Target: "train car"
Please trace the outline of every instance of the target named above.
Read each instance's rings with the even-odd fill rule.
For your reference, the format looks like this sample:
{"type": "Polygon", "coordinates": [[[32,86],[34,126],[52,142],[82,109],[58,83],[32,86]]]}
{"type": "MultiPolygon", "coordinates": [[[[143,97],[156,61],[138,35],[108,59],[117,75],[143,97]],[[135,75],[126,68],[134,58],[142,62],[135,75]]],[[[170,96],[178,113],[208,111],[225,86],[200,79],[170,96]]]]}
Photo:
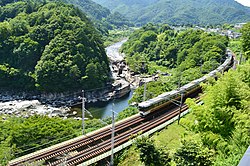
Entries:
{"type": "Polygon", "coordinates": [[[160,95],[154,98],[143,102],[138,104],[139,111],[141,116],[144,117],[149,114],[157,110],[170,104],[170,100],[174,98],[178,98],[179,91],[177,90],[172,90],[174,91],[167,92],[160,95]]]}
{"type": "Polygon", "coordinates": [[[228,56],[227,58],[222,65],[221,65],[216,69],[212,71],[206,75],[187,84],[179,88],[179,89],[168,92],[166,92],[152,99],[142,102],[138,104],[138,107],[140,114],[141,117],[144,117],[153,112],[165,107],[174,101],[171,100],[179,100],[180,98],[180,94],[182,93],[186,95],[184,96],[187,96],[195,92],[200,89],[200,84],[205,82],[210,77],[216,77],[217,73],[219,72],[223,72],[229,68],[233,61],[233,56],[231,52],[232,51],[227,50],[227,54],[228,56]]]}

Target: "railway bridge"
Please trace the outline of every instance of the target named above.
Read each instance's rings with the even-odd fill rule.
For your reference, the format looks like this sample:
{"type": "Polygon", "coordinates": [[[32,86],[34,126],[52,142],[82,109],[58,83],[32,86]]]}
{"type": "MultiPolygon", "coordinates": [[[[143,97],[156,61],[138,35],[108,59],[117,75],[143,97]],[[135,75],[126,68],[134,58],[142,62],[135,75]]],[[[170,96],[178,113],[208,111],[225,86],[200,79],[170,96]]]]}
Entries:
{"type": "MultiPolygon", "coordinates": [[[[115,133],[113,141],[112,136],[111,125],[105,127],[91,133],[72,139],[50,147],[16,159],[9,162],[8,166],[25,165],[45,165],[49,166],[64,165],[70,166],[77,165],[89,165],[96,162],[101,160],[110,156],[112,152],[117,152],[128,146],[132,144],[136,137],[140,134],[140,136],[145,135],[149,135],[164,128],[166,126],[176,120],[181,116],[185,115],[189,111],[185,104],[181,109],[173,102],[163,107],[162,107],[144,117],[143,117],[138,114],[123,120],[115,123],[115,133]]],[[[231,64],[232,58],[232,54],[229,62],[229,58],[220,66],[215,70],[209,73],[210,76],[213,72],[213,77],[216,72],[223,72],[226,67],[231,64]],[[226,61],[228,64],[224,65],[226,61]]],[[[192,92],[185,96],[184,95],[184,99],[188,97],[195,97],[199,100],[197,96],[201,89],[196,87],[196,90],[192,90],[192,92]]],[[[197,79],[196,82],[201,79],[197,79]]]]}
{"type": "MultiPolygon", "coordinates": [[[[111,125],[110,125],[90,133],[61,143],[38,151],[16,159],[9,162],[9,166],[19,165],[36,164],[40,164],[50,166],[60,165],[63,164],[68,166],[75,165],[89,165],[99,161],[108,157],[111,155],[111,125]]],[[[132,144],[139,132],[141,135],[149,135],[164,128],[164,127],[178,119],[179,111],[179,107],[173,104],[166,108],[162,109],[150,115],[145,118],[143,118],[138,114],[123,120],[115,123],[114,151],[115,153],[132,144]]],[[[181,111],[181,116],[185,115],[188,111],[187,107],[188,106],[184,105],[181,111]]]]}

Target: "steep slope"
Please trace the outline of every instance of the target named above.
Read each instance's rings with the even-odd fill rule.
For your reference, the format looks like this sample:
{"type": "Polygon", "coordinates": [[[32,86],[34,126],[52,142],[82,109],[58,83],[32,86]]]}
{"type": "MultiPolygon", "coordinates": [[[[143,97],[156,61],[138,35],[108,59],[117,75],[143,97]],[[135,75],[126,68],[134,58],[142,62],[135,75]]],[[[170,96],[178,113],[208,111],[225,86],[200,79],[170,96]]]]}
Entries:
{"type": "Polygon", "coordinates": [[[11,90],[15,89],[20,90],[37,90],[49,92],[56,91],[70,91],[83,88],[88,89],[103,86],[109,79],[109,72],[108,61],[100,35],[95,29],[92,24],[82,12],[71,5],[67,5],[64,3],[40,3],[36,0],[32,1],[28,0],[8,4],[0,7],[0,85],[1,89],[6,89],[11,90]],[[20,9],[17,12],[16,8],[20,9]],[[10,15],[5,15],[7,13],[10,15]]]}
{"type": "Polygon", "coordinates": [[[62,1],[67,2],[67,3],[72,4],[84,11],[87,15],[95,19],[102,20],[100,19],[106,18],[111,14],[110,10],[90,0],[64,0],[62,1]]]}
{"type": "MultiPolygon", "coordinates": [[[[44,3],[47,2],[57,2],[57,1],[66,3],[71,4],[78,8],[85,13],[86,13],[87,17],[94,23],[96,28],[103,34],[107,33],[107,30],[115,28],[120,28],[126,26],[134,26],[131,22],[118,12],[112,12],[108,9],[96,3],[91,0],[30,0],[28,1],[33,3],[36,2],[44,3]]],[[[6,13],[2,13],[1,15],[9,15],[7,16],[15,15],[15,13],[19,13],[19,12],[24,10],[28,12],[28,10],[23,6],[17,7],[19,6],[15,6],[15,10],[8,11],[6,10],[5,9],[6,13]]],[[[13,2],[21,1],[23,0],[3,0],[1,1],[0,2],[0,6],[3,6],[13,2]]],[[[2,12],[1,10],[0,13],[2,12]]]]}
{"type": "Polygon", "coordinates": [[[86,13],[89,18],[93,21],[94,21],[97,26],[103,29],[110,29],[125,26],[130,26],[133,24],[129,21],[123,16],[118,12],[115,12],[111,13],[110,10],[90,0],[61,0],[67,3],[72,4],[80,9],[85,13],[86,13]]]}
{"type": "Polygon", "coordinates": [[[230,23],[245,22],[250,20],[250,8],[244,6],[233,0],[173,0],[148,0],[144,3],[140,3],[143,1],[137,0],[133,1],[121,0],[116,0],[112,1],[106,0],[93,0],[96,2],[114,11],[118,11],[122,14],[126,16],[133,21],[140,24],[144,24],[148,22],[159,23],[182,24],[213,24],[230,23]]]}

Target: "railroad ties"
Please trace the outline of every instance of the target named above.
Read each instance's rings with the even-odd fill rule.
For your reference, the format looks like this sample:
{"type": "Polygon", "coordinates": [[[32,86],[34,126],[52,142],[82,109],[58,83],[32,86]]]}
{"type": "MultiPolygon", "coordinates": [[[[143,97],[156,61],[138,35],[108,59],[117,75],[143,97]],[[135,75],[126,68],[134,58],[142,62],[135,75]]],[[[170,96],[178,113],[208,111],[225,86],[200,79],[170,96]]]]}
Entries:
{"type": "MultiPolygon", "coordinates": [[[[96,157],[105,153],[107,158],[110,154],[111,144],[111,127],[110,125],[103,128],[93,132],[59,144],[53,146],[39,151],[16,159],[9,162],[8,166],[25,165],[32,164],[41,162],[45,165],[49,166],[53,166],[63,164],[69,166],[77,165],[92,159],[96,157]]],[[[146,133],[154,129],[158,126],[166,122],[174,117],[178,116],[179,111],[178,107],[168,108],[163,108],[156,112],[151,114],[145,118],[140,117],[139,114],[135,115],[131,117],[116,123],[115,128],[115,140],[114,144],[115,148],[131,140],[136,135],[139,133],[146,133]]],[[[182,111],[186,111],[188,106],[184,106],[182,111]]]]}

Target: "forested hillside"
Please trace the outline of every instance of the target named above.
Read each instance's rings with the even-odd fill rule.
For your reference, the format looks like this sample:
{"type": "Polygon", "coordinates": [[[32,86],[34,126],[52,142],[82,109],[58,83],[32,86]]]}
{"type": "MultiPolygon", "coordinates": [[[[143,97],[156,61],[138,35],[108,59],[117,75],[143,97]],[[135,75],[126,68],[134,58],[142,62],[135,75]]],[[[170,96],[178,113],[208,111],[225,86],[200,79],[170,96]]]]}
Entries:
{"type": "MultiPolygon", "coordinates": [[[[62,2],[70,4],[72,4],[86,14],[86,15],[94,24],[96,29],[98,29],[102,34],[107,35],[109,30],[116,28],[120,28],[124,27],[133,26],[132,22],[127,19],[122,15],[118,12],[111,12],[109,9],[102,6],[96,3],[91,0],[27,0],[25,1],[33,2],[33,1],[45,3],[43,2],[62,2]]],[[[0,5],[6,5],[6,4],[14,2],[14,0],[4,0],[0,2],[0,5]]],[[[21,0],[15,0],[15,2],[19,1],[23,1],[21,0]]]]}
{"type": "Polygon", "coordinates": [[[242,33],[242,48],[245,54],[245,57],[248,59],[250,59],[250,22],[249,22],[245,25],[244,25],[241,31],[242,33]]]}
{"type": "Polygon", "coordinates": [[[114,11],[118,11],[122,14],[126,16],[131,20],[138,24],[145,24],[149,22],[157,23],[180,24],[204,24],[202,25],[214,24],[233,23],[249,21],[250,17],[250,8],[244,6],[240,4],[233,0],[199,0],[201,1],[193,0],[147,0],[146,2],[138,0],[133,1],[121,0],[109,1],[111,0],[93,0],[96,2],[114,11]]]}
{"type": "Polygon", "coordinates": [[[111,13],[112,12],[108,9],[96,3],[91,0],[61,0],[64,2],[68,2],[66,3],[72,4],[80,9],[85,13],[86,13],[89,18],[93,21],[96,27],[99,30],[104,34],[107,33],[108,30],[115,28],[120,28],[126,26],[133,26],[133,24],[129,21],[122,15],[119,12],[119,11],[111,13]]]}
{"type": "MultiPolygon", "coordinates": [[[[208,85],[204,86],[204,91],[206,95],[203,98],[204,104],[199,106],[192,102],[188,102],[194,116],[195,124],[193,120],[188,121],[189,129],[193,131],[197,134],[196,140],[192,141],[190,140],[186,142],[182,148],[180,148],[179,152],[183,153],[184,148],[191,149],[190,144],[199,142],[203,148],[210,149],[216,152],[212,161],[216,165],[237,165],[248,147],[250,142],[250,135],[249,131],[250,125],[249,121],[250,115],[250,86],[249,78],[250,68],[249,60],[247,63],[238,67],[236,72],[231,70],[222,77],[217,82],[213,82],[208,85]]],[[[183,163],[190,163],[192,160],[184,161],[182,155],[180,158],[183,163]]]]}
{"type": "Polygon", "coordinates": [[[120,165],[128,165],[128,163],[132,163],[136,165],[167,166],[167,165],[188,166],[192,165],[196,166],[200,165],[205,166],[237,166],[239,163],[250,143],[250,131],[249,133],[250,124],[249,120],[250,116],[250,110],[249,106],[250,102],[250,82],[249,78],[250,70],[250,61],[234,70],[224,73],[224,76],[220,75],[217,81],[213,79],[207,84],[203,86],[205,94],[201,98],[205,104],[199,105],[189,99],[188,104],[191,109],[189,114],[182,118],[179,125],[175,123],[158,132],[151,137],[146,137],[141,139],[137,139],[133,146],[129,149],[125,150],[117,156],[120,165]]]}
{"type": "Polygon", "coordinates": [[[204,93],[200,96],[204,104],[197,104],[194,100],[188,99],[186,102],[190,109],[190,113],[180,120],[180,126],[176,123],[172,124],[165,129],[149,137],[137,139],[134,145],[130,148],[125,150],[117,156],[120,165],[128,165],[128,163],[132,163],[135,165],[143,165],[161,166],[166,165],[189,166],[193,165],[226,166],[237,166],[250,144],[250,120],[250,62],[249,57],[250,26],[250,22],[242,28],[242,37],[239,41],[242,45],[242,54],[249,60],[240,65],[237,65],[237,69],[231,69],[223,75],[219,74],[217,80],[211,79],[205,84],[202,85],[204,93]]]}
{"type": "MultiPolygon", "coordinates": [[[[195,30],[191,29],[180,32],[176,32],[167,25],[159,26],[151,24],[148,24],[136,31],[130,36],[128,41],[123,45],[122,50],[127,55],[127,59],[129,64],[134,64],[132,63],[141,64],[136,60],[138,59],[142,60],[144,57],[145,65],[146,67],[148,62],[156,62],[157,65],[172,68],[176,67],[177,65],[181,65],[187,69],[195,66],[201,63],[211,60],[220,61],[222,56],[225,52],[228,41],[226,37],[218,35],[206,33],[201,30],[195,30]]],[[[206,67],[210,67],[207,64],[206,67]]],[[[132,66],[132,70],[134,69],[132,66]]]]}
{"type": "MultiPolygon", "coordinates": [[[[198,30],[190,29],[178,32],[166,25],[158,26],[152,24],[148,24],[133,33],[125,44],[123,45],[122,50],[126,55],[126,60],[131,70],[137,73],[144,73],[155,74],[160,73],[163,71],[171,75],[171,76],[159,78],[159,81],[148,83],[147,98],[151,98],[160,94],[163,92],[171,90],[177,86],[179,81],[183,85],[193,80],[202,76],[202,74],[207,73],[217,67],[220,63],[224,61],[226,49],[228,42],[228,37],[217,35],[198,30]]],[[[138,88],[133,96],[132,101],[138,102],[142,100],[143,88],[138,88]]]]}
{"type": "Polygon", "coordinates": [[[68,91],[85,88],[85,89],[103,86],[109,79],[109,73],[108,60],[99,34],[95,29],[92,24],[80,10],[75,8],[71,5],[67,5],[63,3],[47,3],[43,1],[33,0],[10,3],[5,5],[5,1],[1,1],[0,14],[0,75],[0,87],[9,90],[17,89],[26,90],[35,90],[55,92],[62,91],[68,91]]]}

